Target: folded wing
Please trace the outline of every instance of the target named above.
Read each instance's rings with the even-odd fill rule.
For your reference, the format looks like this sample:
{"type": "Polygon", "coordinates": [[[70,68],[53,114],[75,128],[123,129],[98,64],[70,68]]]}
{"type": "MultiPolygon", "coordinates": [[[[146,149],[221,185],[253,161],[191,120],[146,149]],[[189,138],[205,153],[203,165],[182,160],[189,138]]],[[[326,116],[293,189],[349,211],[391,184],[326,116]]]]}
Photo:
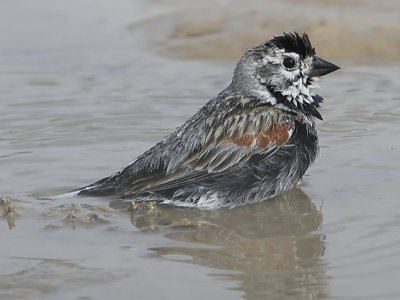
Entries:
{"type": "MultiPolygon", "coordinates": [[[[119,180],[119,185],[116,193],[122,196],[129,196],[145,192],[155,192],[174,189],[190,184],[197,183],[203,179],[222,175],[257,157],[262,159],[270,156],[289,140],[294,130],[295,124],[283,116],[276,110],[270,107],[260,107],[245,111],[240,114],[227,115],[222,118],[217,116],[211,122],[208,118],[208,124],[201,122],[193,122],[193,128],[186,128],[182,135],[173,135],[165,142],[166,146],[158,149],[162,153],[172,151],[167,147],[171,147],[176,155],[170,160],[165,159],[160,161],[155,168],[149,171],[143,168],[145,157],[140,157],[130,166],[120,172],[116,176],[127,178],[119,180]],[[193,141],[193,133],[191,139],[184,135],[193,132],[204,132],[193,141]],[[134,171],[135,163],[140,166],[140,170],[134,171]],[[181,141],[192,141],[187,144],[181,141]],[[193,144],[198,145],[193,148],[193,144]]],[[[155,148],[148,151],[157,151],[157,145],[155,148]]],[[[160,152],[159,156],[164,157],[160,152]]]]}

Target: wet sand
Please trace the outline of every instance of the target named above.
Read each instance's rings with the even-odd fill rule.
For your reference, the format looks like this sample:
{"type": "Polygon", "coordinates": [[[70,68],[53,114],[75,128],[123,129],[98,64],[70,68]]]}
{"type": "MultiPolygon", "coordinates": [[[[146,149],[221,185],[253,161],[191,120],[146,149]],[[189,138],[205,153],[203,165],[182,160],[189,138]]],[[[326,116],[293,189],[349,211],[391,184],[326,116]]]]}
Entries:
{"type": "Polygon", "coordinates": [[[146,39],[160,54],[178,58],[197,59],[236,60],[250,47],[264,41],[267,37],[277,35],[277,33],[294,31],[305,32],[312,36],[313,44],[317,49],[318,53],[323,53],[325,58],[346,59],[361,61],[377,60],[382,61],[400,60],[400,35],[398,30],[400,10],[400,4],[394,0],[377,2],[373,0],[336,1],[324,0],[302,1],[264,1],[252,0],[241,3],[236,1],[234,5],[229,1],[219,0],[217,1],[203,1],[195,4],[191,1],[160,1],[165,9],[165,13],[130,25],[129,29],[133,32],[152,32],[146,39]]]}
{"type": "Polygon", "coordinates": [[[399,6],[395,0],[377,4],[373,1],[298,1],[251,2],[232,5],[224,1],[196,4],[181,4],[176,1],[120,1],[119,6],[103,1],[59,1],[41,0],[34,3],[14,1],[0,4],[0,106],[2,113],[0,120],[0,241],[0,299],[7,299],[262,299],[396,299],[400,298],[399,226],[400,132],[399,34],[397,29],[399,6]],[[229,83],[235,61],[244,50],[280,32],[289,30],[307,31],[320,56],[339,64],[343,69],[322,80],[320,93],[326,100],[321,111],[325,121],[318,122],[321,148],[320,156],[305,177],[304,186],[262,203],[231,209],[208,211],[90,198],[46,200],[41,197],[59,194],[97,180],[116,171],[174,129],[229,83]]]}

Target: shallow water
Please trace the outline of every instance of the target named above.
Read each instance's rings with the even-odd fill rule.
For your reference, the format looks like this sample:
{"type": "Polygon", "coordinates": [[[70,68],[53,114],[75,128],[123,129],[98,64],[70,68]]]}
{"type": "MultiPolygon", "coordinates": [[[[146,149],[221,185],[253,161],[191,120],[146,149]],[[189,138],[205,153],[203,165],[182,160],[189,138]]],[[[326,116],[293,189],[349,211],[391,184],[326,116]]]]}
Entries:
{"type": "MultiPolygon", "coordinates": [[[[343,69],[321,80],[321,94],[326,99],[322,113],[325,119],[317,124],[320,136],[321,155],[307,174],[302,190],[294,189],[275,199],[254,205],[213,211],[174,208],[152,204],[139,204],[90,198],[43,200],[39,197],[59,194],[97,180],[116,171],[174,129],[229,83],[235,61],[220,59],[225,29],[225,41],[233,39],[229,34],[238,30],[238,42],[226,59],[261,40],[257,33],[247,38],[249,30],[241,27],[258,19],[235,6],[226,14],[237,21],[224,26],[199,18],[196,12],[205,10],[204,4],[182,14],[182,7],[173,1],[121,1],[117,7],[103,1],[41,1],[33,3],[16,1],[2,3],[0,11],[0,109],[0,181],[0,241],[0,299],[205,299],[398,299],[400,268],[399,140],[400,128],[400,64],[390,54],[400,36],[387,39],[384,59],[378,60],[374,46],[360,53],[361,60],[355,60],[351,51],[335,56],[334,50],[324,55],[323,27],[305,22],[292,27],[300,31],[309,28],[315,35],[318,54],[339,64],[343,69]],[[203,45],[217,40],[216,46],[209,48],[203,45]]],[[[382,40],[392,35],[393,17],[399,10],[391,0],[378,9],[367,1],[357,18],[370,25],[380,20],[382,40]]],[[[317,13],[328,7],[326,26],[332,32],[331,20],[344,4],[334,4],[329,1],[315,1],[317,13]]],[[[276,25],[265,24],[257,28],[268,36],[289,29],[276,25]]],[[[277,11],[295,5],[290,1],[273,3],[277,11]]],[[[214,20],[224,5],[224,1],[219,1],[209,19],[214,20]]],[[[362,29],[349,27],[349,33],[362,29]]],[[[362,7],[357,0],[350,5],[362,7]]]]}

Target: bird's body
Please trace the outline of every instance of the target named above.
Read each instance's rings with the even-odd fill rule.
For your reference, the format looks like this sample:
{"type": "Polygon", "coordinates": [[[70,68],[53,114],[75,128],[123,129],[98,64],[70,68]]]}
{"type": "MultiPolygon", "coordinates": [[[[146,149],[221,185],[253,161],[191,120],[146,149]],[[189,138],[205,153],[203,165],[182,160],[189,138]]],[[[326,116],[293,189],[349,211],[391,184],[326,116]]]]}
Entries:
{"type": "Polygon", "coordinates": [[[176,131],[141,155],[129,165],[120,171],[93,184],[77,190],[79,195],[99,196],[108,195],[139,200],[155,200],[182,206],[205,208],[230,207],[260,201],[277,195],[294,186],[303,176],[305,172],[316,157],[319,148],[317,134],[314,124],[315,118],[322,118],[317,110],[322,98],[312,92],[313,86],[312,77],[321,76],[339,68],[317,57],[306,35],[285,34],[249,50],[241,59],[236,67],[232,83],[215,98],[210,101],[176,131]]]}

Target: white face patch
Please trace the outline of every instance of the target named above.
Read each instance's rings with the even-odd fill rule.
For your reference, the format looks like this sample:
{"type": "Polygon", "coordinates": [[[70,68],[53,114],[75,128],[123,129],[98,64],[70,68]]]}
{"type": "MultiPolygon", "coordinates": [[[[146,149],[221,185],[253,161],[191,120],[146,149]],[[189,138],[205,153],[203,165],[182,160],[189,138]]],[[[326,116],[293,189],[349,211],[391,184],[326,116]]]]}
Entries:
{"type": "Polygon", "coordinates": [[[269,78],[264,78],[260,79],[261,83],[266,83],[274,87],[274,90],[281,93],[287,100],[297,106],[299,104],[310,104],[314,102],[311,90],[319,86],[315,85],[311,85],[307,86],[308,76],[307,76],[311,70],[313,58],[311,57],[306,57],[303,61],[298,54],[293,52],[287,53],[282,49],[274,49],[270,54],[264,57],[262,61],[267,69],[270,64],[272,73],[269,78]],[[291,69],[284,66],[283,62],[285,58],[290,58],[294,60],[295,64],[291,69]]]}

